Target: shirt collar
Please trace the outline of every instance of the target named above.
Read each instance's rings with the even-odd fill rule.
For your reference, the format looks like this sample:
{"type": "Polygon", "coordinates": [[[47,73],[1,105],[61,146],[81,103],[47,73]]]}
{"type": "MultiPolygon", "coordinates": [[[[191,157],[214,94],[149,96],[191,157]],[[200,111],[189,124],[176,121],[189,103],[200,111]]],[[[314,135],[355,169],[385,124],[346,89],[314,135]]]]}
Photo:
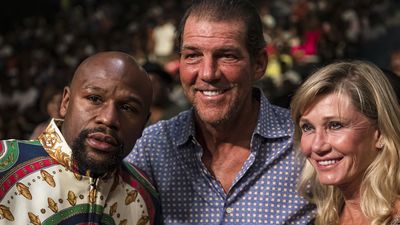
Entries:
{"type": "MultiPolygon", "coordinates": [[[[40,134],[38,138],[47,153],[58,162],[65,167],[70,170],[81,175],[93,177],[93,175],[90,170],[87,170],[78,166],[77,163],[72,160],[72,150],[64,138],[62,134],[60,129],[64,121],[65,120],[59,119],[52,119],[44,131],[40,134]]],[[[106,174],[101,177],[105,178],[114,173],[113,172],[106,174]]]]}
{"type": "Polygon", "coordinates": [[[63,124],[63,120],[56,119],[52,119],[44,131],[40,134],[38,138],[44,148],[49,155],[56,160],[61,164],[71,170],[73,169],[73,164],[71,159],[72,155],[72,151],[65,140],[59,128],[63,124]]]}
{"type": "MultiPolygon", "coordinates": [[[[252,135],[257,134],[265,138],[275,138],[288,137],[292,136],[293,131],[293,127],[292,123],[290,119],[288,110],[277,106],[272,105],[267,99],[261,89],[257,88],[253,88],[253,97],[258,99],[260,102],[260,106],[258,115],[257,124],[255,130],[252,135]]],[[[194,138],[196,133],[194,119],[194,109],[192,108],[181,115],[184,117],[180,120],[184,124],[181,126],[175,126],[175,132],[177,135],[177,144],[182,145],[194,138]]]]}
{"type": "Polygon", "coordinates": [[[276,138],[289,137],[293,135],[293,124],[290,118],[289,110],[284,108],[279,107],[271,104],[267,99],[262,91],[258,88],[254,88],[253,96],[259,96],[260,102],[260,108],[258,116],[257,125],[254,134],[258,134],[265,138],[272,138],[270,139],[276,138]]]}
{"type": "Polygon", "coordinates": [[[183,117],[181,121],[183,121],[183,126],[175,126],[175,129],[180,129],[175,131],[175,132],[177,135],[177,145],[182,145],[191,140],[194,139],[196,133],[195,129],[194,118],[194,111],[193,107],[182,114],[181,114],[183,117]]]}

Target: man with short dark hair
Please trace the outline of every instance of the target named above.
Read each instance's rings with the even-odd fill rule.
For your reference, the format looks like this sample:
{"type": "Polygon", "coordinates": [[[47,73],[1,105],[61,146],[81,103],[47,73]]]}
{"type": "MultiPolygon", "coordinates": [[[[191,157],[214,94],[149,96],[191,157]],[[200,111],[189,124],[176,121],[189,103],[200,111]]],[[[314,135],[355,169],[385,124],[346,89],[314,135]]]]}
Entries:
{"type": "Polygon", "coordinates": [[[301,163],[297,162],[293,149],[293,127],[288,110],[271,105],[260,90],[253,87],[254,82],[263,77],[267,63],[267,57],[260,18],[254,6],[245,0],[200,0],[193,3],[184,16],[179,30],[180,58],[180,78],[184,93],[194,107],[169,120],[160,122],[147,128],[127,159],[145,170],[157,184],[162,204],[165,224],[205,224],[209,225],[232,224],[308,224],[312,219],[311,212],[315,206],[309,204],[296,193],[296,180],[301,169],[301,163]]]}

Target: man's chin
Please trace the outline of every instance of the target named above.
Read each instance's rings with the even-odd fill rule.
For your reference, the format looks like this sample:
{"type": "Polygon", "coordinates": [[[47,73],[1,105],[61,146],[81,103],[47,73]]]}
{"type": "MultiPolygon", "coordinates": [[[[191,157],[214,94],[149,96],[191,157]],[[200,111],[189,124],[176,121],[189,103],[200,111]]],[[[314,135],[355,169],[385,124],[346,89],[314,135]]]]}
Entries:
{"type": "Polygon", "coordinates": [[[88,169],[95,174],[101,175],[111,171],[115,169],[117,165],[115,162],[110,162],[110,160],[104,159],[95,158],[91,157],[88,156],[86,160],[85,161],[80,163],[81,165],[85,165],[86,169],[88,169]]]}
{"type": "Polygon", "coordinates": [[[99,152],[89,151],[85,153],[87,154],[79,154],[74,157],[78,164],[80,168],[84,168],[85,170],[89,170],[93,173],[97,175],[101,175],[111,171],[114,170],[122,159],[117,158],[119,157],[114,153],[113,155],[111,152],[99,152]]]}
{"type": "Polygon", "coordinates": [[[79,168],[85,170],[89,170],[96,175],[100,176],[115,169],[120,163],[123,159],[123,145],[118,147],[108,146],[108,148],[102,145],[100,149],[94,148],[86,142],[88,134],[90,133],[90,130],[83,130],[74,141],[71,147],[72,151],[72,156],[78,165],[79,168]]]}

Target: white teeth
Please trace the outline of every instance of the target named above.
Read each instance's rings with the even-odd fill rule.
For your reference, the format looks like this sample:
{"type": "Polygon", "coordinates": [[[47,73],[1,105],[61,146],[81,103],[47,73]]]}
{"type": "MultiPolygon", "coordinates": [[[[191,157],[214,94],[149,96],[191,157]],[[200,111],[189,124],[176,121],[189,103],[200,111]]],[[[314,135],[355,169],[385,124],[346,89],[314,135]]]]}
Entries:
{"type": "Polygon", "coordinates": [[[217,90],[213,91],[202,91],[203,94],[207,96],[213,96],[223,93],[223,91],[217,90]]]}
{"type": "Polygon", "coordinates": [[[324,166],[330,165],[335,163],[339,160],[326,160],[324,161],[319,161],[318,164],[324,166]]]}

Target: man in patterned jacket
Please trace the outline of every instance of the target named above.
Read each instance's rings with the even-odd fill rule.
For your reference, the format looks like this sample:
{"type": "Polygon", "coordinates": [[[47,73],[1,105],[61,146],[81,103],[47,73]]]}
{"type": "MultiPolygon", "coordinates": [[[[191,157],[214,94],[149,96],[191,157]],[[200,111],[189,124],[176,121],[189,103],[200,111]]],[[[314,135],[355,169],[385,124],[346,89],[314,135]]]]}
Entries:
{"type": "Polygon", "coordinates": [[[152,185],[135,166],[122,161],[140,136],[149,116],[152,94],[151,83],[146,73],[139,67],[131,56],[120,52],[102,52],[86,59],[79,65],[69,86],[64,89],[60,112],[63,119],[53,119],[37,140],[28,141],[12,140],[0,141],[0,224],[44,224],[130,224],[135,225],[158,224],[160,215],[156,192],[152,185]]]}

